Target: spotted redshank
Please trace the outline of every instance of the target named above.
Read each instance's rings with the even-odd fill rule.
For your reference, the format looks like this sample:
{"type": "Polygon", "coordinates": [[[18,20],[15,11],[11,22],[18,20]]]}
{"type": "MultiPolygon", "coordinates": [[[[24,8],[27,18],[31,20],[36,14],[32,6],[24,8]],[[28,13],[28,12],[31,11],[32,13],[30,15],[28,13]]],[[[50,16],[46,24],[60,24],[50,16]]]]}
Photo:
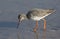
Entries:
{"type": "MultiPolygon", "coordinates": [[[[24,14],[19,14],[18,17],[19,23],[18,24],[19,26],[19,24],[22,20],[26,20],[29,19],[27,20],[31,19],[35,21],[36,21],[36,26],[35,26],[33,31],[36,32],[38,28],[38,21],[42,19],[44,22],[44,30],[46,30],[46,22],[45,17],[55,12],[57,10],[51,9],[40,9],[34,8],[36,9],[33,9],[29,11],[28,11],[26,15],[24,14]]],[[[18,28],[18,26],[16,27],[18,28]]]]}

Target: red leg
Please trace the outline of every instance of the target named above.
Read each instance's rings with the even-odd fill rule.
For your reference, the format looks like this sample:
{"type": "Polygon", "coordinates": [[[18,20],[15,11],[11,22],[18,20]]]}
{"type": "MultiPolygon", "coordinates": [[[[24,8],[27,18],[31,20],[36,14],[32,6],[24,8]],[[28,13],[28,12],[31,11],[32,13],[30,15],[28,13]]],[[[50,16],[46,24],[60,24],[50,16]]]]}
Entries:
{"type": "Polygon", "coordinates": [[[46,29],[46,20],[44,19],[43,18],[44,22],[44,32],[46,29]]]}
{"type": "Polygon", "coordinates": [[[34,31],[35,33],[38,28],[38,21],[36,21],[36,25],[34,29],[34,31]]]}

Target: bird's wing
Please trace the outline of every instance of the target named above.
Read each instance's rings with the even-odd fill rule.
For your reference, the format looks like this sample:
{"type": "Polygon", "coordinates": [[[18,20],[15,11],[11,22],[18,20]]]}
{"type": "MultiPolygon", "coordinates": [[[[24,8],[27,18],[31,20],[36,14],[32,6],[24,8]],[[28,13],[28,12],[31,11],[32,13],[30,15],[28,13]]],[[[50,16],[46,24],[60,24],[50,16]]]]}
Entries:
{"type": "Polygon", "coordinates": [[[46,14],[46,11],[42,9],[38,9],[40,10],[31,10],[30,12],[32,17],[33,16],[42,16],[46,14]]]}

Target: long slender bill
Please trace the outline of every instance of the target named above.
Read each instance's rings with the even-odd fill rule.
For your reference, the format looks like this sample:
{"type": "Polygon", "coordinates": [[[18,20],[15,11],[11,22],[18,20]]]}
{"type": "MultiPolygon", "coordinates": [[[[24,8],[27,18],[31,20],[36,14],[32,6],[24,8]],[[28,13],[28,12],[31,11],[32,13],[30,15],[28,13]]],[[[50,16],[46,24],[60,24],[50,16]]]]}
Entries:
{"type": "Polygon", "coordinates": [[[17,30],[19,26],[22,21],[19,19],[18,19],[17,30]]]}
{"type": "Polygon", "coordinates": [[[18,20],[17,26],[17,30],[21,22],[19,18],[18,20]]]}
{"type": "Polygon", "coordinates": [[[18,29],[20,22],[18,22],[17,26],[17,30],[18,29]]]}

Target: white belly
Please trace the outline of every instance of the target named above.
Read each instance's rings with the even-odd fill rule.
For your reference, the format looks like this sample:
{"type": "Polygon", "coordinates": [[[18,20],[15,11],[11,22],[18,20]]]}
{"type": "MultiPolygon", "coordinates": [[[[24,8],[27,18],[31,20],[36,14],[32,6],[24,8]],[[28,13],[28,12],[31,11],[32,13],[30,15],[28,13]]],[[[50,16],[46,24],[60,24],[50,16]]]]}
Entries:
{"type": "Polygon", "coordinates": [[[36,17],[31,17],[32,20],[40,20],[40,17],[34,16],[36,17]]]}
{"type": "Polygon", "coordinates": [[[33,20],[38,20],[38,21],[44,18],[50,14],[52,13],[50,13],[46,15],[41,17],[35,16],[30,18],[33,20]]]}

